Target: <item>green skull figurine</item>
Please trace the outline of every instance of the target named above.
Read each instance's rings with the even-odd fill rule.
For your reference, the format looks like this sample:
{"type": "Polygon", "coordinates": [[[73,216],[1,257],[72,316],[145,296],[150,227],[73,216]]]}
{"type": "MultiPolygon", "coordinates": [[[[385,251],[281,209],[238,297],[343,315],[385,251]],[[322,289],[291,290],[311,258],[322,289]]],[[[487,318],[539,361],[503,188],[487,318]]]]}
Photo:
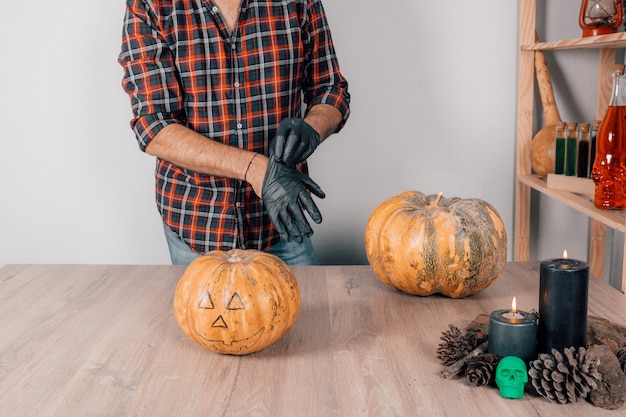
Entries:
{"type": "Polygon", "coordinates": [[[506,356],[499,361],[496,371],[496,383],[499,388],[501,396],[505,398],[519,399],[523,397],[525,385],[528,381],[528,375],[526,365],[522,359],[514,356],[506,356]]]}

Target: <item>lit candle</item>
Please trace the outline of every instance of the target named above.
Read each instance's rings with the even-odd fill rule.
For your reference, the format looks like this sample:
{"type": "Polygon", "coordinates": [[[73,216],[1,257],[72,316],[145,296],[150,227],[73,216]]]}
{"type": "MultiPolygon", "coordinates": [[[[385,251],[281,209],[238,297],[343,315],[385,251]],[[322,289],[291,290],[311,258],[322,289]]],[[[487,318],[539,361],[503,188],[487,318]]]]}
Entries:
{"type": "Polygon", "coordinates": [[[521,313],[517,311],[516,304],[516,297],[513,297],[513,298],[511,306],[511,310],[503,314],[503,317],[509,319],[521,319],[524,317],[521,313]]]}
{"type": "Polygon", "coordinates": [[[553,347],[562,352],[565,348],[586,346],[589,269],[588,264],[582,261],[567,258],[567,253],[565,250],[562,258],[542,261],[540,271],[539,315],[538,332],[538,353],[549,353],[553,347]]]}
{"type": "Polygon", "coordinates": [[[516,305],[516,299],[514,296],[510,310],[498,310],[491,313],[489,324],[488,347],[489,352],[500,357],[513,356],[520,358],[526,363],[536,358],[536,343],[537,323],[535,315],[524,311],[517,310],[516,305]]]}

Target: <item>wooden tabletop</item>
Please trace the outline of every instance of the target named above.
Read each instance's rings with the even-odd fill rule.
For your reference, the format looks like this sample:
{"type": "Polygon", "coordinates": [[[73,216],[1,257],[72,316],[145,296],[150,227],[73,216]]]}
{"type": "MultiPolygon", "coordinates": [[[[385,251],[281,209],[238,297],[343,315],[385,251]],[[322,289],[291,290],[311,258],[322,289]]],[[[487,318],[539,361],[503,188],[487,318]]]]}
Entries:
{"type": "MultiPolygon", "coordinates": [[[[444,380],[435,354],[441,333],[451,324],[463,327],[480,314],[509,307],[514,295],[520,310],[538,309],[538,263],[509,263],[500,280],[479,294],[458,301],[441,296],[421,297],[404,294],[378,282],[368,266],[293,267],[301,287],[302,303],[299,318],[289,334],[262,352],[242,357],[215,354],[191,343],[177,326],[172,310],[173,292],[185,268],[173,266],[13,265],[0,268],[0,416],[121,417],[266,416],[270,417],[423,416],[520,416],[626,416],[626,406],[611,412],[584,402],[562,406],[528,394],[517,400],[503,399],[496,388],[469,386],[462,377],[444,380]]],[[[589,313],[626,325],[626,296],[598,280],[590,282],[589,313]]]]}

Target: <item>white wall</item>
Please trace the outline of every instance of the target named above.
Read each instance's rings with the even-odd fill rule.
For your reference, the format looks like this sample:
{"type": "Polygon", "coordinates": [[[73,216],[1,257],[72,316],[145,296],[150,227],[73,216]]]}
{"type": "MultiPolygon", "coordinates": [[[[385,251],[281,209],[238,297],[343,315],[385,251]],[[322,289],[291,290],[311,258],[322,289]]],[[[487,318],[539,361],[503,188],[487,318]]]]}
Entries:
{"type": "Polygon", "coordinates": [[[374,0],[352,1],[325,1],[343,71],[349,80],[353,97],[352,116],[344,132],[328,141],[313,155],[312,174],[327,191],[328,198],[322,202],[325,219],[316,232],[315,239],[324,261],[335,263],[364,263],[363,230],[369,214],[383,200],[402,191],[417,190],[427,193],[443,192],[446,196],[475,197],[491,202],[499,211],[512,235],[515,112],[517,27],[518,6],[515,1],[483,0],[477,2],[455,1],[442,3],[419,0],[398,0],[384,4],[374,0]]]}
{"type": "MultiPolygon", "coordinates": [[[[504,218],[512,243],[513,227],[514,157],[516,99],[518,2],[495,0],[433,2],[422,0],[397,0],[390,2],[367,0],[325,0],[342,68],[349,81],[352,95],[352,117],[344,131],[325,142],[311,158],[312,176],[328,194],[319,204],[325,218],[313,236],[323,263],[365,263],[363,232],[367,218],[376,205],[392,195],[407,190],[483,199],[493,204],[504,218]]],[[[0,78],[0,126],[2,138],[0,189],[0,263],[169,263],[169,259],[153,197],[153,158],[140,153],[127,123],[131,116],[128,100],[120,86],[122,72],[117,63],[124,6],[124,1],[64,0],[53,2],[34,0],[26,6],[35,20],[23,23],[24,3],[8,1],[3,12],[0,78]]]]}
{"type": "Polygon", "coordinates": [[[153,160],[139,152],[128,125],[131,116],[128,99],[120,87],[122,72],[116,61],[119,48],[124,7],[123,1],[67,0],[51,2],[36,0],[29,3],[9,2],[5,4],[0,28],[2,59],[0,82],[0,124],[2,139],[0,187],[2,198],[0,213],[0,263],[164,263],[168,259],[153,201],[153,160]],[[26,7],[29,19],[23,19],[26,7]]]}

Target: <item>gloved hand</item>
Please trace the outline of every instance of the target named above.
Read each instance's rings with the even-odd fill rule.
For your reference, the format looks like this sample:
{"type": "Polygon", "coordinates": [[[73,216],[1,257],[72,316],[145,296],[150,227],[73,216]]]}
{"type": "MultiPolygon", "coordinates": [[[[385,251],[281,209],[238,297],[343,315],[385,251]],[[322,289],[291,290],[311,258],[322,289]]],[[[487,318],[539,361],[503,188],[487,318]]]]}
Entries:
{"type": "Polygon", "coordinates": [[[289,166],[303,162],[313,153],[320,143],[320,136],[313,128],[302,119],[286,118],[279,126],[275,137],[270,145],[270,157],[289,166]]]}
{"type": "Polygon", "coordinates": [[[320,212],[307,190],[319,197],[324,198],[325,194],[317,184],[306,175],[293,168],[277,162],[273,158],[269,158],[262,189],[262,199],[272,221],[281,237],[289,240],[294,239],[298,242],[302,242],[302,236],[311,236],[313,232],[302,211],[306,210],[315,223],[321,223],[322,217],[320,212]]]}

